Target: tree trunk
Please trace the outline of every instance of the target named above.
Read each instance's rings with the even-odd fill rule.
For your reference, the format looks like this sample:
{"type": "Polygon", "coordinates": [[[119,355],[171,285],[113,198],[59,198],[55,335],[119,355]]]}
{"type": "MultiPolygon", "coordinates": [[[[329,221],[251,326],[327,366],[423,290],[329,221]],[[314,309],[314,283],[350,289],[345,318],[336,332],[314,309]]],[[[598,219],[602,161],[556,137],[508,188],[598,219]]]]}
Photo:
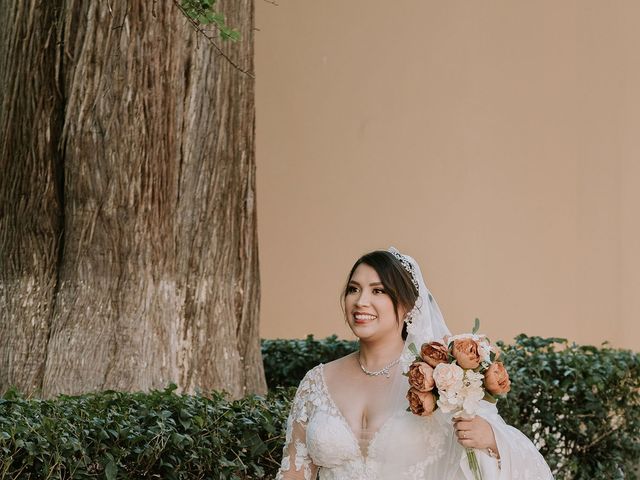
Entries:
{"type": "Polygon", "coordinates": [[[62,227],[60,178],[57,174],[62,157],[57,140],[61,134],[63,109],[56,68],[56,17],[60,8],[60,1],[41,3],[31,1],[0,5],[0,78],[2,88],[2,101],[0,105],[0,389],[12,384],[25,391],[39,391],[42,381],[57,278],[58,253],[62,227]]]}
{"type": "MultiPolygon", "coordinates": [[[[39,128],[33,135],[2,112],[3,166],[8,163],[9,178],[2,181],[2,219],[9,233],[2,236],[1,260],[16,267],[2,272],[2,333],[10,333],[0,346],[0,389],[14,383],[25,390],[41,384],[43,396],[107,389],[146,390],[175,382],[183,391],[225,389],[235,396],[265,390],[258,338],[259,289],[256,226],[254,130],[254,81],[217,55],[213,47],[196,34],[171,0],[152,2],[89,2],[66,0],[60,9],[33,0],[43,19],[39,28],[34,21],[21,22],[22,28],[54,52],[51,67],[33,57],[33,49],[17,60],[17,42],[26,35],[12,25],[2,52],[17,65],[9,74],[19,86],[30,83],[31,68],[21,66],[27,60],[43,71],[32,91],[11,95],[16,117],[28,120],[32,104],[51,102],[48,121],[57,128],[39,128]],[[15,358],[32,358],[42,359],[28,381],[22,379],[15,358]],[[18,191],[10,186],[19,181],[36,196],[23,214],[18,191]],[[38,286],[37,308],[24,306],[32,284],[38,286]],[[35,157],[32,175],[22,181],[26,157],[35,157]],[[31,337],[49,338],[36,350],[31,337]],[[22,331],[36,319],[29,339],[22,331]],[[42,165],[50,165],[52,173],[44,177],[42,165]],[[46,147],[31,154],[40,143],[46,147]],[[57,13],[45,17],[44,9],[57,13]]],[[[227,1],[219,7],[244,36],[239,43],[222,45],[236,62],[251,70],[253,59],[253,1],[227,1]]]]}

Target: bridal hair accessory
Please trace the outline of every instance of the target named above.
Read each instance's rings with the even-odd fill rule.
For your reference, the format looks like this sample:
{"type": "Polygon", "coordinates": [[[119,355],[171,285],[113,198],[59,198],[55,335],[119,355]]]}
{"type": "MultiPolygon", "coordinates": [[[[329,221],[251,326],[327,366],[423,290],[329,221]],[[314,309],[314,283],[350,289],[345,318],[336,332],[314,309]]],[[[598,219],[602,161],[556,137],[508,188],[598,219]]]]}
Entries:
{"type": "Polygon", "coordinates": [[[401,356],[387,365],[380,370],[376,371],[370,371],[365,368],[361,361],[359,353],[358,355],[358,361],[363,372],[367,375],[372,377],[384,375],[386,378],[390,378],[390,369],[399,363],[401,356]]]}
{"type": "Polygon", "coordinates": [[[394,247],[391,247],[387,250],[396,257],[406,271],[410,274],[412,282],[417,292],[419,292],[419,284],[417,279],[415,270],[412,264],[394,247]]]}
{"type": "Polygon", "coordinates": [[[408,324],[411,324],[416,313],[417,308],[414,306],[411,311],[410,311],[405,315],[404,322],[408,324]]]}
{"type": "MultiPolygon", "coordinates": [[[[417,293],[420,294],[420,288],[415,269],[412,263],[394,247],[390,247],[388,250],[401,264],[402,266],[410,275],[411,280],[414,286],[417,293]]],[[[404,321],[407,325],[411,325],[415,317],[420,305],[420,302],[416,301],[416,303],[410,311],[406,313],[404,321]]]]}

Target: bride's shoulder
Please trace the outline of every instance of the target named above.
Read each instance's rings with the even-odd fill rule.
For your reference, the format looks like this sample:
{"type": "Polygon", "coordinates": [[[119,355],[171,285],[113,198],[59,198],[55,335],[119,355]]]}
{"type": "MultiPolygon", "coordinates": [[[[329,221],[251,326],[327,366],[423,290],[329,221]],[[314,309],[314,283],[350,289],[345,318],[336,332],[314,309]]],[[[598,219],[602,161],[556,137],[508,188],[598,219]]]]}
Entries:
{"type": "Polygon", "coordinates": [[[316,385],[322,386],[326,384],[327,378],[329,379],[329,383],[331,383],[333,379],[341,377],[343,372],[348,369],[349,365],[352,365],[356,358],[355,353],[352,353],[345,356],[329,362],[327,363],[321,363],[308,370],[305,375],[300,384],[301,387],[306,388],[316,385]]]}
{"type": "Polygon", "coordinates": [[[320,364],[315,368],[321,368],[324,372],[325,376],[331,376],[329,377],[339,376],[341,372],[345,371],[346,367],[352,366],[357,359],[357,354],[355,352],[349,354],[335,360],[329,362],[325,364],[320,364]]]}

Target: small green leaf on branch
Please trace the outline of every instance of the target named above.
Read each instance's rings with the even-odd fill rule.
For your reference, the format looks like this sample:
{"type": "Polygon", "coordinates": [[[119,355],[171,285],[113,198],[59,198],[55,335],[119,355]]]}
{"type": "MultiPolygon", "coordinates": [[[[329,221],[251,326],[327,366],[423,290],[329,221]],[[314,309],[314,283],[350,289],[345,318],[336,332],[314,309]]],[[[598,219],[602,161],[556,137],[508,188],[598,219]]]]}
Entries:
{"type": "Polygon", "coordinates": [[[240,39],[240,32],[227,25],[225,16],[215,8],[216,0],[181,0],[180,7],[186,15],[194,21],[203,25],[214,25],[218,31],[220,36],[224,40],[236,41],[240,39]]]}

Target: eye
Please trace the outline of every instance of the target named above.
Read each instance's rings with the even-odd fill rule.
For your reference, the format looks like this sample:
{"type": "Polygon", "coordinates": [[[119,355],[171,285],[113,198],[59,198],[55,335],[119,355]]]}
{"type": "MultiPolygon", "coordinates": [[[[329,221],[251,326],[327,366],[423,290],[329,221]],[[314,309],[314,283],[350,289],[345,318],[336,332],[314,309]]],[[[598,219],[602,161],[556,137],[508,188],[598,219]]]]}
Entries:
{"type": "Polygon", "coordinates": [[[373,291],[374,294],[384,294],[386,293],[384,289],[382,288],[374,288],[373,291]]]}
{"type": "Polygon", "coordinates": [[[354,286],[348,286],[346,291],[348,295],[356,292],[358,291],[358,288],[354,286]]]}

